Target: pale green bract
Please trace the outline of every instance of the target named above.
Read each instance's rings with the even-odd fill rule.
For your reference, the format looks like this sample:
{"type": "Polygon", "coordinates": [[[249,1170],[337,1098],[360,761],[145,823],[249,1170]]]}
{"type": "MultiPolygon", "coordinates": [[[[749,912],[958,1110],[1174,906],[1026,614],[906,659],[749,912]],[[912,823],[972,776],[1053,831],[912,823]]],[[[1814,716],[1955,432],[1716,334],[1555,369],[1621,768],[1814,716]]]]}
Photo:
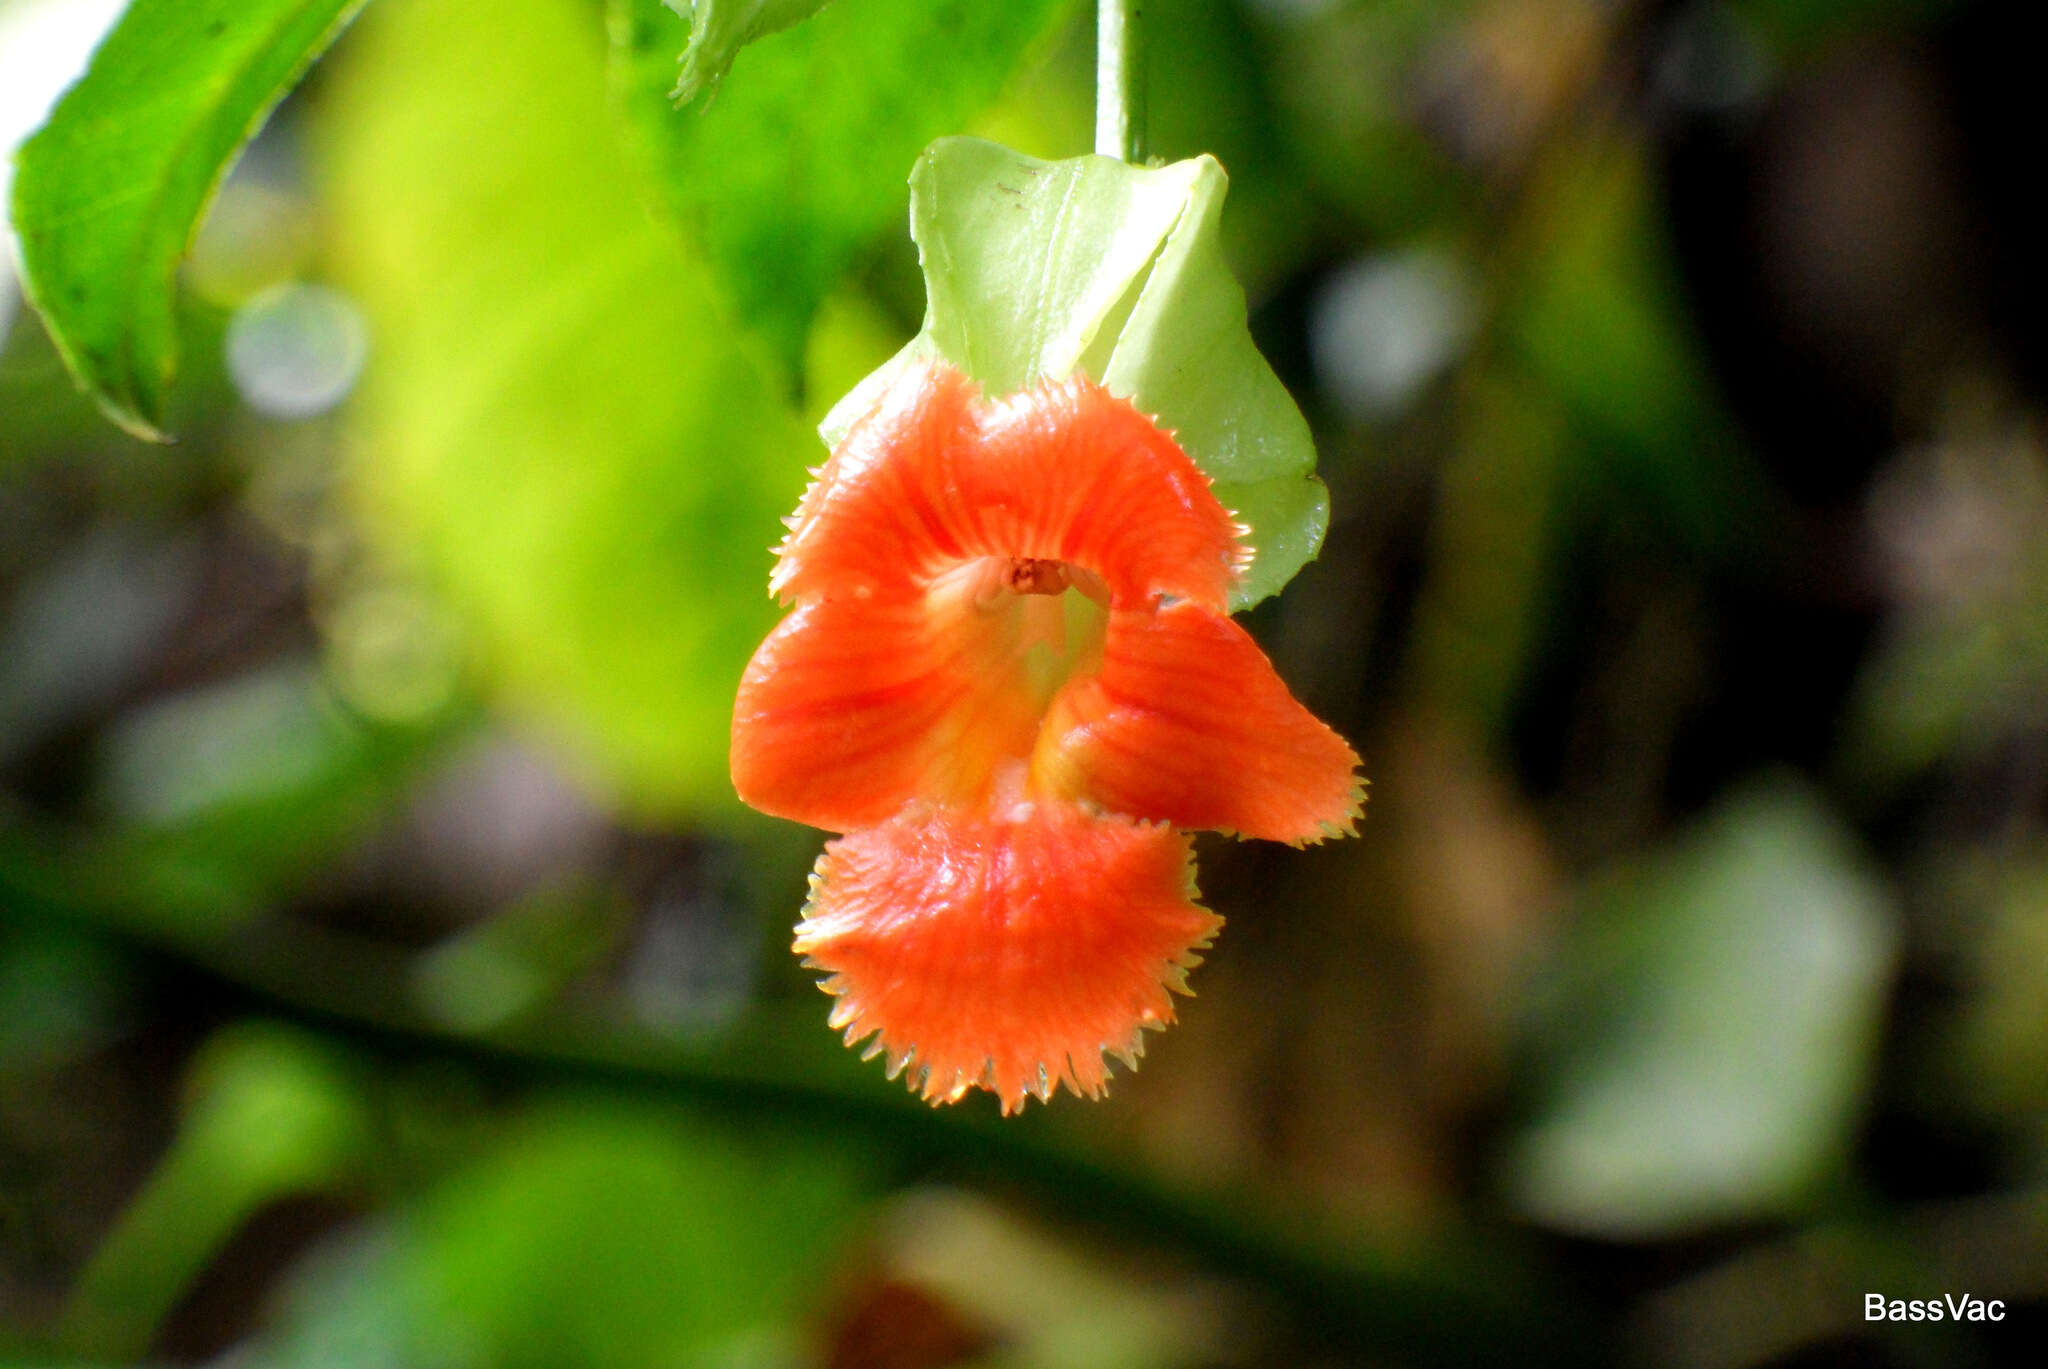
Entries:
{"type": "Polygon", "coordinates": [[[689,21],[692,29],[672,96],[677,104],[688,104],[700,94],[714,95],[739,50],[748,43],[790,27],[824,8],[831,0],[693,0],[663,0],[668,7],[689,21]]]}
{"type": "Polygon", "coordinates": [[[1158,420],[1212,479],[1219,497],[1249,528],[1255,559],[1232,599],[1239,610],[1277,592],[1318,551],[1328,522],[1327,492],[1314,474],[1315,452],[1307,422],[1249,336],[1244,296],[1224,260],[1218,227],[1227,181],[1220,164],[1207,156],[1149,169],[1095,155],[1047,163],[980,139],[954,137],[930,145],[911,174],[911,222],[927,286],[927,313],[920,335],[834,406],[820,430],[834,446],[906,363],[935,355],[962,369],[992,395],[1009,394],[1035,381],[1083,371],[1158,420]]]}

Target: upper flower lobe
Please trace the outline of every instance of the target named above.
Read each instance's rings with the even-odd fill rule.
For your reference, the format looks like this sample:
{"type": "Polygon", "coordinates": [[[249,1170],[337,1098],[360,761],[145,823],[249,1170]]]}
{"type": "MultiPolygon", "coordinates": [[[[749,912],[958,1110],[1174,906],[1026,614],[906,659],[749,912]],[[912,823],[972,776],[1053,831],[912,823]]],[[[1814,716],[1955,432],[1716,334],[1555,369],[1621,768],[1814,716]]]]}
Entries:
{"type": "Polygon", "coordinates": [[[1135,1055],[1140,1029],[1172,1019],[1167,993],[1219,921],[1193,904],[1188,841],[1171,828],[1211,828],[1298,843],[1349,830],[1360,808],[1355,753],[1294,700],[1255,644],[1227,614],[1228,593],[1248,554],[1201,470],[1149,419],[1082,376],[989,403],[950,366],[910,367],[831,457],[794,516],[770,585],[795,607],[749,663],[735,709],[731,766],[740,796],[764,811],[851,835],[827,846],[797,943],[841,999],[833,1019],[854,1039],[868,1035],[935,1102],[986,1086],[1010,1109],[1059,1082],[1092,1094],[1103,1086],[1102,1051],[1135,1055]]]}

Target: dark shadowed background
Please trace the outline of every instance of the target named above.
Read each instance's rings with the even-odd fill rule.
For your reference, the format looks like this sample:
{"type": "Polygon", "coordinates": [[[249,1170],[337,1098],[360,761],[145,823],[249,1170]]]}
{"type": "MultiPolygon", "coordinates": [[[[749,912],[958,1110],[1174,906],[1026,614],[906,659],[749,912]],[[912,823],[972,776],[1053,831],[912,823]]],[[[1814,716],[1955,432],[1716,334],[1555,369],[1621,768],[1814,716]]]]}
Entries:
{"type": "MultiPolygon", "coordinates": [[[[1217,154],[1233,179],[1224,225],[1260,343],[1315,425],[1334,516],[1322,557],[1247,620],[1300,696],[1364,753],[1373,797],[1358,839],[1302,851],[1201,838],[1203,895],[1229,922],[1173,1029],[1100,1105],[1065,1097],[1004,1123],[986,1094],[934,1113],[840,1047],[787,943],[821,836],[743,811],[724,776],[731,689],[774,610],[767,549],[821,452],[809,424],[916,329],[923,299],[903,214],[910,153],[852,157],[825,135],[929,98],[980,111],[956,124],[1048,158],[1088,150],[1091,7],[1020,0],[963,55],[898,47],[899,0],[851,0],[742,54],[708,116],[659,99],[686,27],[652,0],[376,0],[262,133],[224,188],[182,274],[175,446],[130,441],[79,396],[0,261],[0,1361],[365,1369],[1586,1364],[1991,1366],[2032,1362],[2048,1300],[2048,459],[2041,7],[2018,0],[1153,0],[1147,6],[1153,151],[1217,154]],[[2002,1299],[2003,1323],[1866,1323],[1869,1296],[2002,1299]]],[[[117,7],[102,0],[0,0],[0,140],[24,135],[117,7]]]]}

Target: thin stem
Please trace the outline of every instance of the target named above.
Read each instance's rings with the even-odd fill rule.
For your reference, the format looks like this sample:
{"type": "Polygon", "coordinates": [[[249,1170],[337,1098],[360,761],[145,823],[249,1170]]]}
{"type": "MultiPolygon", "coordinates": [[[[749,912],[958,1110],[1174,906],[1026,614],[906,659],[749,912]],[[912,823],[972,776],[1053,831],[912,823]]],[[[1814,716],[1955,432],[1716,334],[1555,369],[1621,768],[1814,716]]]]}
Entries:
{"type": "Polygon", "coordinates": [[[1095,152],[1136,164],[1144,160],[1145,106],[1142,35],[1142,0],[1098,0],[1098,61],[1096,103],[1095,152]]]}

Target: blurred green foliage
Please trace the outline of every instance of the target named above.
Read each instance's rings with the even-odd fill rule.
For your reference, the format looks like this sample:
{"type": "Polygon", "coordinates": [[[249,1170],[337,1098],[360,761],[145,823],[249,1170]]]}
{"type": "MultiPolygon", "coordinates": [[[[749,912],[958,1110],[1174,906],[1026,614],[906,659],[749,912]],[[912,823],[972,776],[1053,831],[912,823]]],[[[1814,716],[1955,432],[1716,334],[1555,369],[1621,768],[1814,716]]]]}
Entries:
{"type": "Polygon", "coordinates": [[[524,710],[571,736],[597,773],[645,811],[703,813],[732,803],[724,765],[730,698],[748,654],[776,617],[763,588],[777,517],[793,507],[816,442],[781,400],[770,365],[731,322],[712,269],[644,210],[605,104],[603,36],[574,5],[538,2],[515,24],[465,5],[410,2],[375,12],[337,74],[319,127],[336,226],[335,271],[364,300],[387,362],[370,380],[349,480],[374,534],[405,569],[423,576],[458,607],[484,671],[524,710]]]}
{"type": "Polygon", "coordinates": [[[262,1025],[249,1024],[218,1034],[191,1066],[191,1097],[176,1140],[80,1277],[55,1336],[60,1344],[82,1355],[125,1361],[142,1356],[171,1305],[235,1230],[263,1205],[284,1196],[335,1186],[367,1160],[367,1118],[344,1061],[322,1042],[262,1025]]]}
{"type": "MultiPolygon", "coordinates": [[[[2048,572],[2038,222],[2011,191],[2038,164],[2024,9],[1983,0],[1152,0],[1150,145],[1170,164],[1062,187],[1059,276],[1034,295],[1013,244],[959,235],[975,196],[1023,163],[966,133],[1060,160],[1088,141],[1092,13],[1077,3],[378,0],[252,142],[255,126],[353,6],[134,4],[87,77],[23,153],[15,210],[31,299],[0,338],[0,1360],[384,1366],[913,1365],[2024,1364],[2048,1296],[2048,572]],[[1049,356],[1118,372],[1234,487],[1264,552],[1251,622],[1299,694],[1361,744],[1375,787],[1362,839],[1305,852],[1205,849],[1205,897],[1231,921],[1177,1026],[1103,1106],[929,1111],[873,1080],[823,1027],[826,1006],[785,951],[817,837],[739,811],[724,766],[732,684],[774,617],[768,555],[838,399],[917,336],[1002,380],[1049,356]],[[332,285],[369,344],[362,382],[334,411],[279,412],[230,345],[254,298],[292,284],[332,285]],[[2005,1327],[1865,1326],[1860,1297],[2000,1296],[2005,1327]],[[145,447],[93,418],[63,355],[136,427],[173,425],[180,443],[145,447]],[[180,278],[172,276],[221,168],[247,142],[180,278]],[[91,254],[52,256],[45,230],[70,222],[91,254]],[[671,104],[687,46],[699,89],[671,104]]],[[[0,117],[19,83],[70,0],[0,0],[0,117]]],[[[263,361],[289,393],[350,389],[312,315],[263,361]]]]}
{"type": "Polygon", "coordinates": [[[1894,913],[1858,854],[1809,792],[1783,786],[1738,792],[1649,870],[1632,871],[1597,888],[1559,959],[1569,980],[1538,996],[1541,1033],[1555,1056],[1539,1072],[1554,1083],[1515,1149],[1515,1185],[1527,1208],[1564,1227],[1629,1239],[1676,1233],[1717,1222],[1769,1215],[1810,1200],[1819,1182],[1839,1174],[1870,1072],[1881,996],[1894,968],[1894,913]]]}
{"type": "Polygon", "coordinates": [[[830,0],[707,0],[703,3],[681,0],[667,7],[690,22],[689,40],[680,57],[680,69],[674,85],[673,98],[678,105],[689,103],[700,95],[715,92],[741,47],[815,15],[830,0]]]}
{"type": "MultiPolygon", "coordinates": [[[[975,0],[936,0],[921,6],[831,6],[811,21],[748,47],[737,79],[707,104],[679,112],[672,101],[680,28],[669,8],[656,0],[612,0],[613,79],[626,116],[655,167],[654,182],[703,248],[730,308],[788,368],[798,365],[815,310],[867,245],[884,231],[901,231],[902,175],[875,175],[879,167],[907,168],[930,140],[956,130],[999,93],[1020,57],[1067,0],[1018,0],[995,6],[975,0]]],[[[706,3],[692,13],[692,52],[707,11],[714,25],[726,7],[706,3]]]]}
{"type": "Polygon", "coordinates": [[[1565,406],[1583,439],[1581,460],[1559,472],[1570,480],[1564,497],[1580,506],[1626,511],[1624,517],[1650,520],[1687,550],[1724,560],[1755,553],[1756,546],[1776,533],[1772,495],[1736,439],[1706,375],[1696,342],[1676,312],[1669,243],[1658,242],[1644,149],[1624,144],[1592,144],[1563,160],[1553,179],[1534,190],[1532,248],[1504,312],[1501,329],[1513,354],[1543,391],[1565,406]]]}

